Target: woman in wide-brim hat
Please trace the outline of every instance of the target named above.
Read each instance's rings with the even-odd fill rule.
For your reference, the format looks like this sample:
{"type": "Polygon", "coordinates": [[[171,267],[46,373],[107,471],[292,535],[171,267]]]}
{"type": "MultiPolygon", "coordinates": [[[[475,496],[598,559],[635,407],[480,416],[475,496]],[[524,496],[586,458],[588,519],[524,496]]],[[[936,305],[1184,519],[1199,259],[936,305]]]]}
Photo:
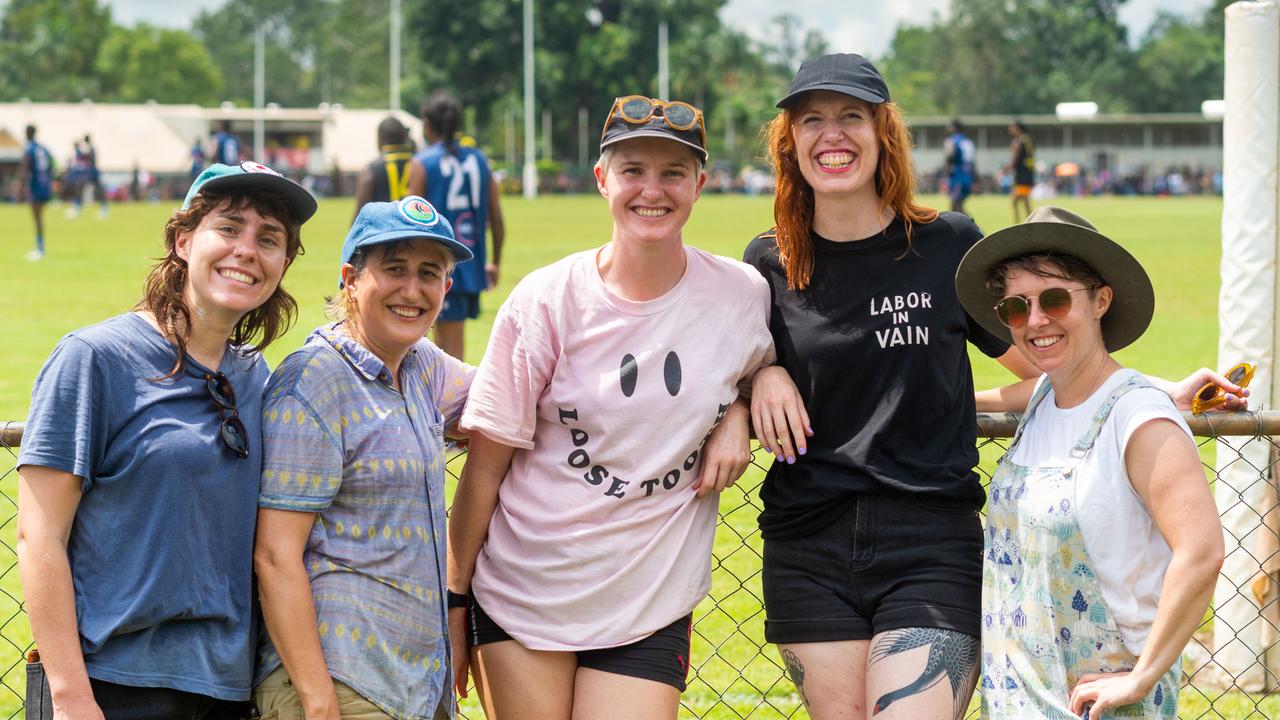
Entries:
{"type": "Polygon", "coordinates": [[[1223,557],[1222,528],[1189,430],[1170,398],[1138,372],[1124,368],[1109,354],[1134,342],[1147,327],[1154,310],[1154,290],[1143,268],[1127,251],[1077,215],[1053,206],[1035,210],[1024,223],[993,233],[969,250],[956,273],[957,293],[967,312],[991,332],[1008,340],[1042,373],[1012,444],[1000,462],[990,485],[984,548],[981,688],[985,714],[992,718],[1039,718],[1106,717],[1123,705],[1126,715],[1176,718],[1181,654],[1208,606],[1223,557]]]}
{"type": "Polygon", "coordinates": [[[604,246],[573,255],[524,277],[498,312],[486,354],[471,389],[461,425],[471,433],[471,449],[455,498],[449,525],[451,617],[458,688],[465,687],[468,659],[488,718],[656,720],[676,717],[690,662],[691,613],[708,589],[719,491],[736,480],[748,462],[747,406],[737,399],[739,385],[773,356],[767,321],[768,290],[752,267],[686,245],[683,229],[705,182],[705,132],[700,110],[684,103],[632,96],[616,99],[606,122],[594,176],[613,218],[612,237],[604,246]]]}
{"type": "MultiPolygon", "coordinates": [[[[1038,371],[1002,336],[977,320],[957,299],[953,277],[962,257],[983,235],[967,215],[932,210],[915,202],[908,130],[879,72],[861,55],[841,54],[813,58],[801,66],[766,133],[776,174],[775,227],[751,241],[744,256],[771,283],[771,328],[779,355],[778,366],[760,371],[753,382],[752,417],[758,438],[777,457],[761,486],[765,638],[777,644],[788,671],[814,719],[857,717],[890,709],[914,717],[961,717],[977,677],[980,626],[982,530],[977,513],[985,499],[977,473],[976,411],[1022,411],[1038,371]],[[968,350],[971,344],[1027,380],[1004,389],[974,393],[968,350]]],[[[1173,389],[1188,401],[1201,384],[1225,379],[1204,369],[1173,389]]]]}

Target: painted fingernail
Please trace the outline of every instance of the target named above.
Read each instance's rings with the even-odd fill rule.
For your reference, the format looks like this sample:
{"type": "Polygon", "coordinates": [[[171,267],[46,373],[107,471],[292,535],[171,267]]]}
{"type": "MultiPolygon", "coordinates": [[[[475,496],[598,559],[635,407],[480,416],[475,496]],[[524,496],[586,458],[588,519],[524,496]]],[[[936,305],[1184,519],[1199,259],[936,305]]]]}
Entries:
{"type": "Polygon", "coordinates": [[[804,456],[807,452],[807,448],[803,447],[800,447],[798,451],[799,455],[804,456]]]}
{"type": "Polygon", "coordinates": [[[793,456],[787,456],[787,463],[790,464],[794,464],[795,462],[795,457],[793,456]]]}

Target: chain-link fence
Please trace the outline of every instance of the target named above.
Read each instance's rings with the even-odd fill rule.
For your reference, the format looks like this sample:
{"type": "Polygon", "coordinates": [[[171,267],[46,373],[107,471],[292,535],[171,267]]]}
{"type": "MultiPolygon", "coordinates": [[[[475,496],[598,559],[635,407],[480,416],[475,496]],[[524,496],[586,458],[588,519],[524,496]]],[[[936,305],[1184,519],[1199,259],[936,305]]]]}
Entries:
{"type": "MultiPolygon", "coordinates": [[[[1280,411],[1189,418],[1226,527],[1227,557],[1213,607],[1184,654],[1184,684],[1180,699],[1180,718],[1261,720],[1280,718],[1280,695],[1268,692],[1280,685],[1280,500],[1269,468],[1277,463],[1280,411]]],[[[764,617],[760,573],[762,543],[756,522],[760,507],[758,492],[771,456],[759,450],[747,474],[722,496],[713,565],[713,585],[708,597],[695,612],[691,675],[681,702],[681,717],[714,718],[805,718],[806,714],[776,652],[763,638],[764,617]]],[[[24,655],[32,645],[17,575],[14,540],[16,509],[16,455],[23,431],[19,423],[0,423],[0,613],[0,719],[21,716],[25,689],[24,655]]],[[[981,472],[985,481],[1016,428],[1016,417],[979,415],[981,472]]],[[[463,717],[477,719],[484,717],[474,698],[463,703],[463,717]]],[[[466,456],[459,454],[448,462],[453,483],[466,456]]],[[[977,699],[966,717],[977,718],[977,699]]]]}

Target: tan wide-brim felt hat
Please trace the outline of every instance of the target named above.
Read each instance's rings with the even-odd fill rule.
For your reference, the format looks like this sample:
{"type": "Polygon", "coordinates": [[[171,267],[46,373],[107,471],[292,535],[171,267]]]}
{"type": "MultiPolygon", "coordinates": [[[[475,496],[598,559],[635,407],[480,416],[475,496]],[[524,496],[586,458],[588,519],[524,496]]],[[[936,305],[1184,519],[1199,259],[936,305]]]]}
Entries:
{"type": "Polygon", "coordinates": [[[1011,331],[999,321],[994,308],[999,299],[988,292],[985,284],[990,269],[1007,259],[1028,254],[1070,255],[1090,265],[1113,291],[1113,299],[1101,322],[1102,337],[1108,351],[1116,351],[1136,341],[1150,324],[1154,311],[1154,290],[1149,277],[1139,262],[1124,248],[1101,233],[1082,217],[1059,207],[1045,206],[1034,210],[1023,223],[994,232],[973,245],[960,262],[956,275],[956,288],[959,299],[968,314],[994,335],[1012,343],[1011,331]]]}

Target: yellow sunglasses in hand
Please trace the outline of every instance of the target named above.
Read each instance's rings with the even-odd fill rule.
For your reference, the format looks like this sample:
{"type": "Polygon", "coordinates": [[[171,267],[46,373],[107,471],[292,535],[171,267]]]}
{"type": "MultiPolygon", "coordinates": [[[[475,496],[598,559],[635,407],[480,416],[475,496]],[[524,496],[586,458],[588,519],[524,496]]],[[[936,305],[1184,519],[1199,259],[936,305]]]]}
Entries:
{"type": "MultiPolygon", "coordinates": [[[[1210,382],[1201,387],[1192,399],[1191,410],[1192,414],[1200,414],[1217,407],[1226,402],[1226,392],[1215,383],[1210,382]]],[[[1228,381],[1242,388],[1247,387],[1254,375],[1256,367],[1248,363],[1239,363],[1227,371],[1225,375],[1228,381]]]]}

